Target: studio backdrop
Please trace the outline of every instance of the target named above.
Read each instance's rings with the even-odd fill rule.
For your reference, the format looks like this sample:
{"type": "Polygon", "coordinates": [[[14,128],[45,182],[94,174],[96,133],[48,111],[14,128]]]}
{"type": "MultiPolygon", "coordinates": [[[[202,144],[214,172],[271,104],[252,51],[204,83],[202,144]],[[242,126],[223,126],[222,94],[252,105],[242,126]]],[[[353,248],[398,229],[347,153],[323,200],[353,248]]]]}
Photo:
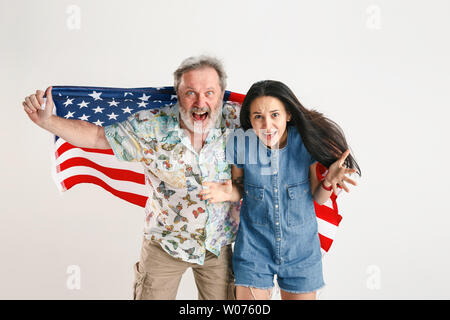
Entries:
{"type": "MultiPolygon", "coordinates": [[[[450,216],[447,202],[450,177],[445,164],[450,155],[447,147],[450,95],[449,2],[444,0],[422,1],[395,0],[295,1],[250,0],[246,1],[162,0],[145,1],[29,0],[0,0],[0,85],[2,94],[3,118],[0,131],[2,144],[0,195],[0,299],[132,299],[133,264],[139,259],[143,234],[144,214],[142,207],[130,204],[94,184],[80,184],[63,193],[54,182],[54,136],[30,122],[21,103],[26,96],[50,86],[67,86],[133,88],[173,86],[173,72],[184,58],[207,53],[222,60],[228,74],[228,91],[245,94],[254,82],[267,79],[283,81],[292,89],[305,107],[318,110],[341,125],[362,173],[358,186],[339,195],[339,212],[342,216],[332,247],[323,257],[325,286],[319,295],[319,299],[448,299],[450,258],[448,252],[450,216]]],[[[177,299],[198,299],[191,270],[184,274],[177,299]]]]}

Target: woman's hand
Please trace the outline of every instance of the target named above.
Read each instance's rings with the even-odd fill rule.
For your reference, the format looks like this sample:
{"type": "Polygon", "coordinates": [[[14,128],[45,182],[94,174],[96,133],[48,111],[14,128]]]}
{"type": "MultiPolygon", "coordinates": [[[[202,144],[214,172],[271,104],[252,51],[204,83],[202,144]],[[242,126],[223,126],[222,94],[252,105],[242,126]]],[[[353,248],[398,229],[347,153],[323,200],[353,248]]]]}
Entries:
{"type": "Polygon", "coordinates": [[[337,196],[338,192],[338,185],[342,187],[347,193],[351,190],[346,186],[345,181],[355,186],[358,184],[355,181],[347,177],[346,175],[356,172],[356,169],[350,169],[345,166],[345,160],[350,153],[350,150],[346,150],[342,155],[340,159],[335,162],[328,168],[328,172],[325,179],[322,183],[324,183],[325,187],[332,187],[333,191],[337,196]]]}
{"type": "Polygon", "coordinates": [[[202,184],[204,188],[200,193],[202,200],[209,200],[209,202],[214,203],[220,202],[229,201],[232,195],[232,180],[228,180],[222,183],[218,182],[205,182],[202,184]]]}

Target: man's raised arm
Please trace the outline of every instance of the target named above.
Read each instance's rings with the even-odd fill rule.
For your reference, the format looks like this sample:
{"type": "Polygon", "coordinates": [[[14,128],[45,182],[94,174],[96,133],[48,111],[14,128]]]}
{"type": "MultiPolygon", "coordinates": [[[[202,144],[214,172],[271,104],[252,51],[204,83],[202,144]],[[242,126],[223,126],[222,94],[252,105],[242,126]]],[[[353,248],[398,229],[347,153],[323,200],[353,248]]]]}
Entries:
{"type": "Polygon", "coordinates": [[[54,104],[51,91],[52,87],[46,89],[46,101],[45,108],[41,110],[41,106],[44,102],[44,92],[38,89],[36,93],[26,97],[22,104],[27,115],[34,123],[43,128],[60,137],[74,146],[80,147],[102,149],[109,149],[110,146],[105,136],[104,129],[101,127],[91,123],[81,120],[71,120],[53,115],[54,104]]]}

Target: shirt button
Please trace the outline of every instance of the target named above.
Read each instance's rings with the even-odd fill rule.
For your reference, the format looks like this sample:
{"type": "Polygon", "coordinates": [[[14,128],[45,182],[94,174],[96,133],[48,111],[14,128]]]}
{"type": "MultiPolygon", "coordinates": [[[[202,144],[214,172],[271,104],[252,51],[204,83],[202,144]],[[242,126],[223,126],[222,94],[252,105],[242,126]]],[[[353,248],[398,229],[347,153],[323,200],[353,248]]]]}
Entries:
{"type": "Polygon", "coordinates": [[[276,187],[274,190],[275,194],[278,190],[276,187]]]}
{"type": "Polygon", "coordinates": [[[275,208],[278,208],[278,205],[275,205],[275,208]]]}
{"type": "Polygon", "coordinates": [[[278,220],[277,222],[276,220],[275,225],[277,225],[278,227],[279,223],[278,220]]]}
{"type": "Polygon", "coordinates": [[[279,172],[275,171],[274,170],[273,174],[277,174],[279,172]]]}
{"type": "Polygon", "coordinates": [[[282,239],[278,238],[275,240],[279,241],[282,239]]]}

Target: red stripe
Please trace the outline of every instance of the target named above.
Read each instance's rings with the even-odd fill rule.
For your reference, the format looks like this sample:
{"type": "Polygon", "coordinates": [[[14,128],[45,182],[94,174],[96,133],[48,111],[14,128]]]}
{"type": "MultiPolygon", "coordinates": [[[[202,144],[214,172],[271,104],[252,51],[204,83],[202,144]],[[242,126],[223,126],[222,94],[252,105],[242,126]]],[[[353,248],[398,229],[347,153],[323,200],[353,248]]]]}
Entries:
{"type": "Polygon", "coordinates": [[[330,197],[331,201],[332,201],[333,209],[337,212],[338,212],[337,201],[336,202],[337,196],[337,195],[333,193],[332,194],[330,197]]]}
{"type": "MultiPolygon", "coordinates": [[[[341,220],[342,220],[342,216],[338,214],[337,200],[337,196],[334,192],[330,195],[330,199],[332,203],[333,209],[332,209],[327,206],[322,206],[318,204],[314,201],[315,210],[316,212],[316,216],[337,226],[338,226],[341,220]]],[[[322,164],[318,162],[316,169],[316,174],[319,181],[321,181],[324,179],[323,175],[328,169],[322,164]]]]}
{"type": "Polygon", "coordinates": [[[321,205],[317,204],[314,200],[314,204],[316,215],[317,217],[330,223],[334,225],[339,226],[340,221],[342,220],[342,216],[337,213],[336,211],[329,207],[324,205],[321,205]]]}
{"type": "Polygon", "coordinates": [[[322,177],[323,175],[327,170],[327,168],[325,166],[318,162],[316,168],[316,174],[319,180],[319,181],[323,180],[324,177],[322,177]]]}
{"type": "MultiPolygon", "coordinates": [[[[76,147],[67,142],[65,142],[59,147],[55,153],[56,157],[56,158],[60,156],[65,152],[74,148],[78,148],[79,147],[76,147]]],[[[114,155],[113,150],[111,149],[102,149],[84,148],[79,148],[80,149],[87,152],[97,153],[114,155]]]]}
{"type": "Polygon", "coordinates": [[[327,252],[330,248],[332,244],[333,240],[324,236],[319,233],[319,237],[321,246],[321,248],[327,252]]]}
{"type": "Polygon", "coordinates": [[[96,170],[101,172],[112,179],[119,180],[134,182],[140,184],[145,185],[145,178],[144,174],[128,170],[106,167],[100,165],[88,159],[80,157],[74,157],[68,159],[59,165],[57,167],[57,172],[63,171],[72,167],[81,166],[91,167],[96,170]]]}
{"type": "Polygon", "coordinates": [[[90,183],[95,184],[103,188],[111,193],[116,196],[126,201],[139,206],[144,207],[148,198],[148,197],[143,196],[132,193],[125,192],[117,190],[111,187],[102,180],[96,177],[87,175],[79,175],[75,176],[72,176],[64,180],[62,184],[66,190],[71,189],[74,185],[82,183],[90,183]]]}
{"type": "Polygon", "coordinates": [[[242,104],[244,100],[245,96],[245,95],[233,92],[230,92],[230,95],[228,99],[229,101],[236,102],[242,104]]]}

